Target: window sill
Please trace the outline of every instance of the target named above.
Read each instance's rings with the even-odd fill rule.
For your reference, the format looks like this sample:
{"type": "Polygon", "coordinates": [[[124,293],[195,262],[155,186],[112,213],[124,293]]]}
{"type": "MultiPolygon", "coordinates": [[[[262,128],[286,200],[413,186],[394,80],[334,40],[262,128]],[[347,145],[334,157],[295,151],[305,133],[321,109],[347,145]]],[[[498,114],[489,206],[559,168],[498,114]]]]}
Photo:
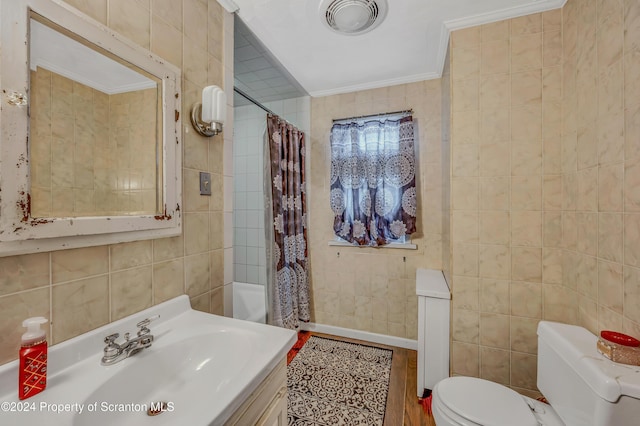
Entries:
{"type": "Polygon", "coordinates": [[[392,243],[382,246],[375,247],[367,246],[359,246],[353,245],[347,242],[335,241],[329,241],[328,244],[330,246],[355,247],[353,248],[381,248],[396,249],[413,250],[417,250],[417,245],[409,243],[392,243]]]}

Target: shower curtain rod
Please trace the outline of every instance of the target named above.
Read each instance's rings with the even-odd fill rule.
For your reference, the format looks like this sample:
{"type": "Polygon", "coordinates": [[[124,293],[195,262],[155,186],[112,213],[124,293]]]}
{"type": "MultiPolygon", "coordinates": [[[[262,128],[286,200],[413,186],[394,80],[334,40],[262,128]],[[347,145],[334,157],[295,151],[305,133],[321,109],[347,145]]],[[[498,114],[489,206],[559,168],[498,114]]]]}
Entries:
{"type": "Polygon", "coordinates": [[[407,109],[409,110],[405,110],[383,113],[371,114],[349,117],[345,118],[333,119],[333,123],[340,121],[354,120],[364,118],[371,117],[384,116],[402,114],[413,114],[413,109],[407,109]]]}
{"type": "Polygon", "coordinates": [[[275,113],[247,94],[240,89],[234,86],[233,90],[240,95],[268,113],[278,116],[275,113]]]}

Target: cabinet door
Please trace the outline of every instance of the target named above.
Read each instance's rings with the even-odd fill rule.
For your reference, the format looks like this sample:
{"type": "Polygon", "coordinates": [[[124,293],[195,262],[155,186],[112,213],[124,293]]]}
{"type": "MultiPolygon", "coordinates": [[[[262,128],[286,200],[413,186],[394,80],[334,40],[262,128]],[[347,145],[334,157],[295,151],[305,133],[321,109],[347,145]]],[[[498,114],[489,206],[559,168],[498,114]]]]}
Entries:
{"type": "MultiPolygon", "coordinates": [[[[287,401],[286,360],[284,357],[279,364],[257,387],[225,424],[227,426],[265,425],[271,426],[274,422],[268,423],[267,420],[271,415],[279,409],[283,411],[284,415],[282,416],[281,423],[275,423],[277,425],[287,426],[287,401]],[[276,403],[283,401],[284,408],[276,403]]],[[[272,419],[279,419],[278,414],[272,419]]]]}
{"type": "Polygon", "coordinates": [[[265,411],[263,415],[257,423],[260,426],[287,426],[287,388],[282,388],[274,398],[269,406],[265,411]]]}

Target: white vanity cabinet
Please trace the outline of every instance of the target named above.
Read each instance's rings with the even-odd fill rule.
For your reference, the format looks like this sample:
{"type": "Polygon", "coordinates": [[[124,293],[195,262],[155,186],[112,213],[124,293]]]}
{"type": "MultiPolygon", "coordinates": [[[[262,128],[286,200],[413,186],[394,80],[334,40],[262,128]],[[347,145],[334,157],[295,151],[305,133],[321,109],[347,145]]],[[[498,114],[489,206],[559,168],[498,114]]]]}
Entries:
{"type": "Polygon", "coordinates": [[[231,417],[225,424],[230,426],[234,425],[239,426],[257,425],[272,426],[287,426],[287,392],[286,359],[283,359],[251,394],[242,405],[231,417]]]}

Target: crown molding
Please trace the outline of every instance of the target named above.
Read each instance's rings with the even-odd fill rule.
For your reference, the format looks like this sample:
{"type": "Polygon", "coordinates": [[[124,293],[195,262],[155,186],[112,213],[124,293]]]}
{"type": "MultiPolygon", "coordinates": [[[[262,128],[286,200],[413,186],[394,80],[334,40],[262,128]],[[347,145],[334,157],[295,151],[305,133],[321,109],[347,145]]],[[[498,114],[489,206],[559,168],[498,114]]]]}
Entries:
{"type": "Polygon", "coordinates": [[[320,97],[333,95],[352,92],[373,89],[403,84],[412,83],[420,81],[435,79],[440,77],[439,73],[431,72],[426,73],[421,73],[397,78],[374,81],[365,83],[341,87],[332,89],[315,91],[309,91],[309,95],[313,97],[320,97]]]}
{"type": "Polygon", "coordinates": [[[238,11],[239,10],[239,6],[232,0],[217,0],[220,5],[228,12],[230,13],[234,13],[238,11]]]}
{"type": "Polygon", "coordinates": [[[563,7],[567,0],[540,0],[528,4],[502,9],[492,12],[472,16],[468,17],[444,21],[443,24],[449,32],[451,31],[504,20],[560,8],[563,7]]]}

